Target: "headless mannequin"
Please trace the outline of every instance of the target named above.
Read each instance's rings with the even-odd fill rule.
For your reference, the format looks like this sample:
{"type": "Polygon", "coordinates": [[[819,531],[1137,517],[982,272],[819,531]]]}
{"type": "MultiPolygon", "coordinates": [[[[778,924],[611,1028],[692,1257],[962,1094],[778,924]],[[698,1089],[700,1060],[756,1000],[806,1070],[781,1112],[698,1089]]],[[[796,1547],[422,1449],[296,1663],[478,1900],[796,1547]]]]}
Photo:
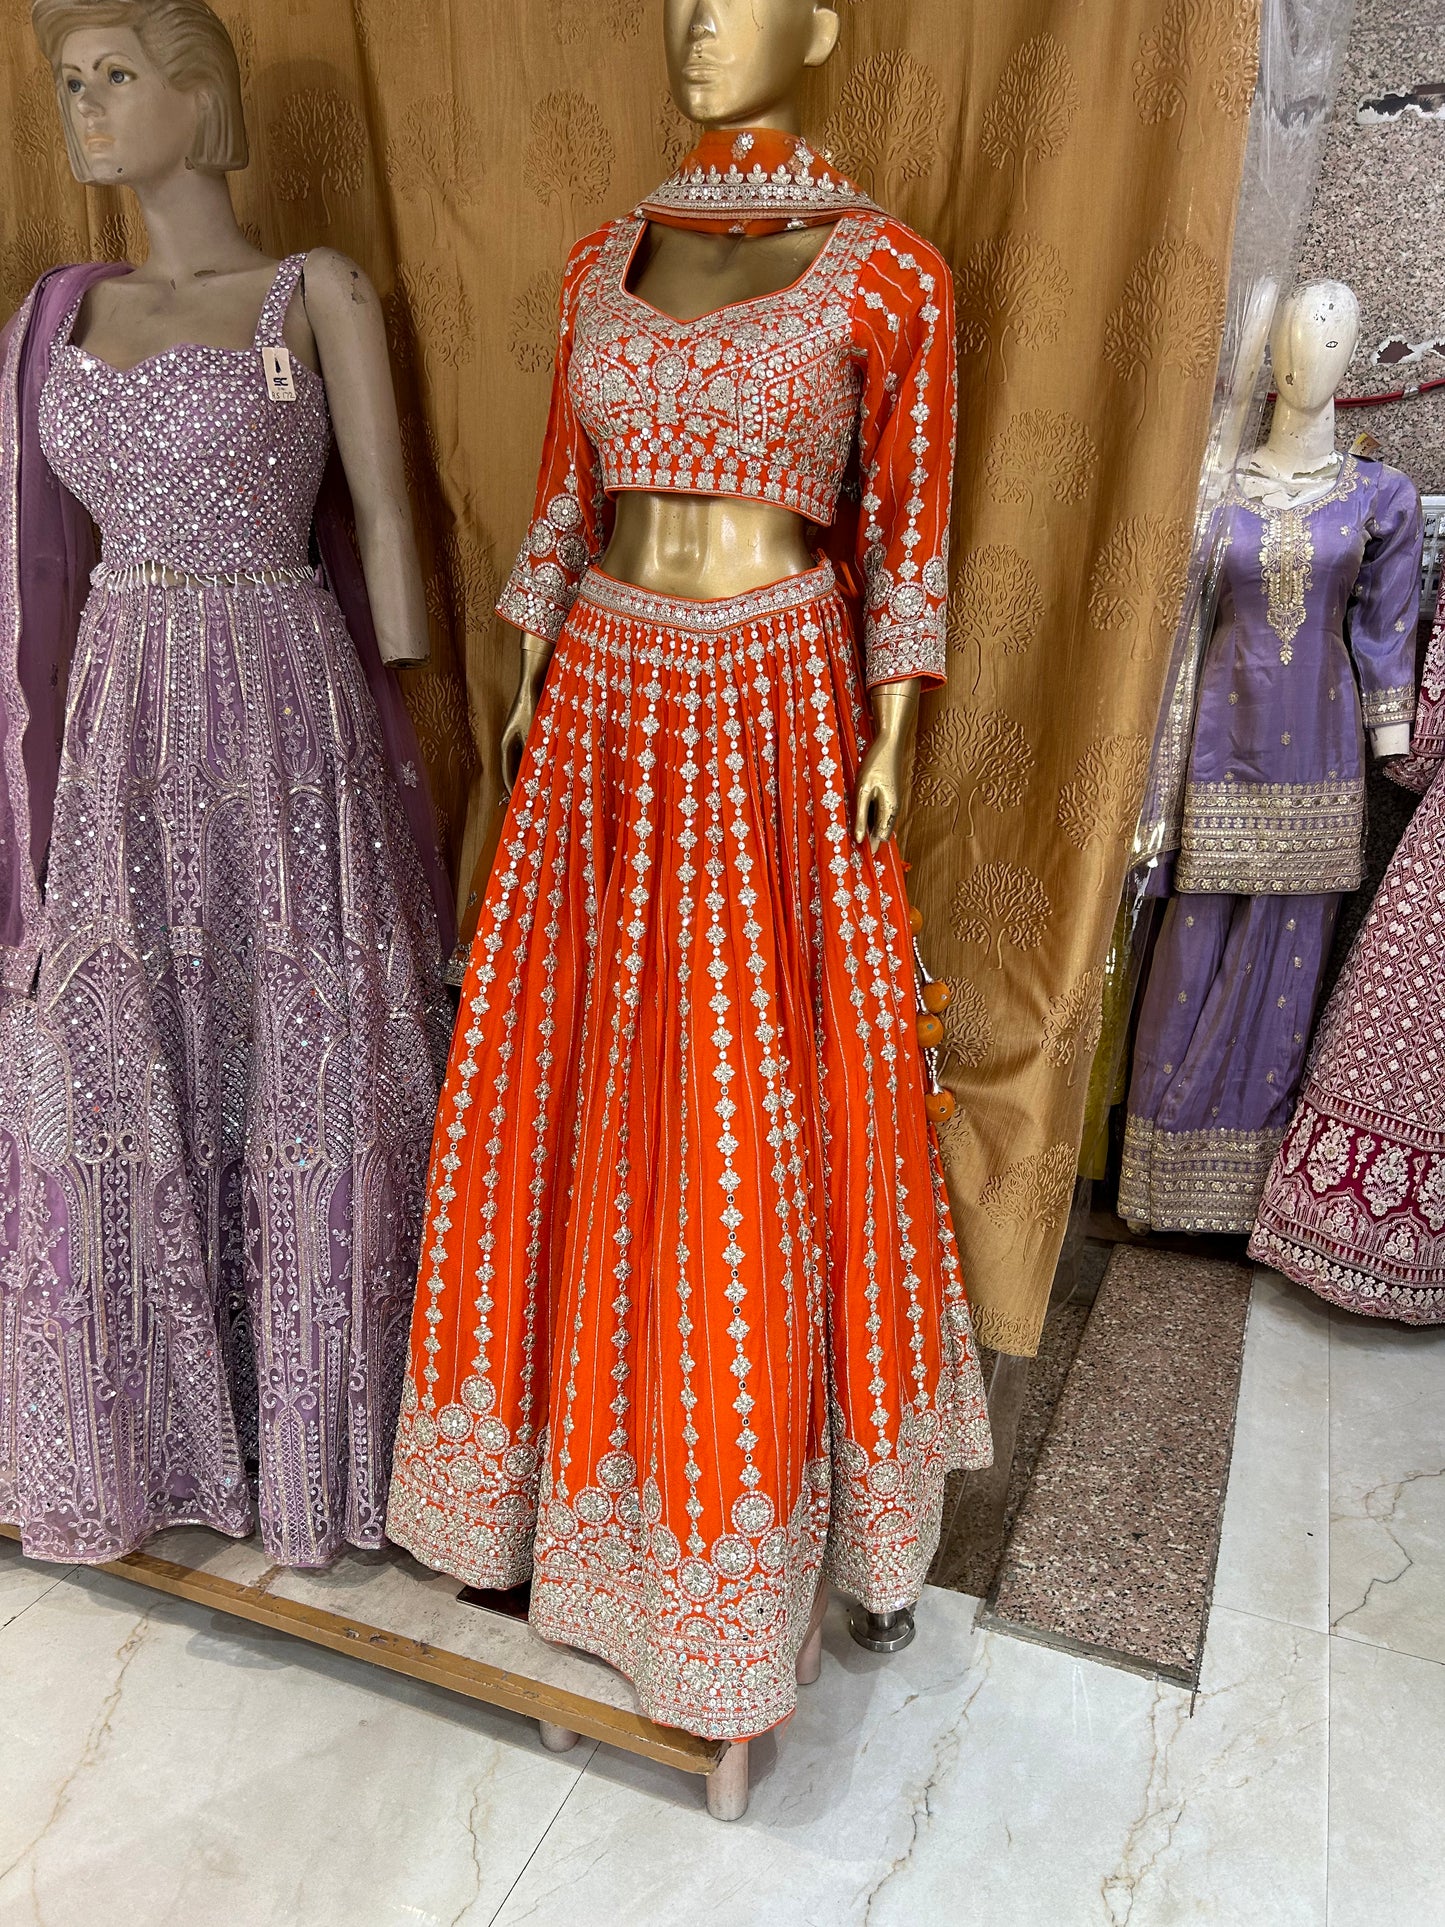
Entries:
{"type": "MultiPolygon", "coordinates": [[[[815,0],[665,0],[664,30],[671,94],[682,114],[705,128],[771,127],[796,134],[801,128],[798,94],[806,68],[824,65],[838,42],[838,14],[815,0]]],[[[734,596],[814,567],[803,518],[781,507],[738,499],[626,491],[618,496],[613,533],[600,567],[609,575],[661,594],[706,599],[734,596]]],[[[747,239],[652,226],[645,231],[629,280],[631,292],[676,319],[693,319],[723,306],[776,292],[797,280],[826,244],[832,229],[824,226],[747,239]]],[[[903,802],[905,756],[917,710],[919,682],[913,678],[873,689],[871,700],[876,734],[861,766],[854,806],[854,835],[876,849],[892,834],[903,802]]],[[[551,643],[530,633],[523,637],[521,678],[501,740],[502,776],[508,791],[515,780],[551,654],[551,643]]]]}
{"type": "Polygon", "coordinates": [[[1352,358],[1359,330],[1359,307],[1353,292],[1341,282],[1324,281],[1299,288],[1281,304],[1271,329],[1270,345],[1277,397],[1269,438],[1253,452],[1240,484],[1251,497],[1274,507],[1302,506],[1331,487],[1341,464],[1335,445],[1335,392],[1352,358]]]}
{"type": "MultiPolygon", "coordinates": [[[[132,27],[104,26],[77,30],[66,37],[59,75],[76,177],[99,184],[128,185],[136,195],[151,247],[146,264],[127,275],[96,284],[84,302],[71,338],[88,353],[123,370],[184,343],[238,350],[250,347],[256,322],[278,264],[250,244],[236,222],[224,173],[193,164],[201,95],[175,89],[132,27]]],[[[360,268],[329,248],[308,254],[301,300],[292,303],[283,332],[289,352],[323,375],[336,441],[353,499],[361,557],[381,655],[390,664],[420,663],[429,652],[425,599],[402,466],[400,438],[379,300],[360,268]]]]}
{"type": "MultiPolygon", "coordinates": [[[[1239,487],[1252,499],[1277,509],[1307,506],[1331,489],[1342,465],[1335,443],[1335,392],[1353,356],[1359,329],[1359,306],[1353,291],[1342,282],[1322,281],[1299,288],[1281,304],[1271,330],[1270,347],[1277,396],[1270,434],[1253,453],[1240,478],[1239,487]]],[[[1370,730],[1372,748],[1378,759],[1408,753],[1411,725],[1393,722],[1370,730]]]]}

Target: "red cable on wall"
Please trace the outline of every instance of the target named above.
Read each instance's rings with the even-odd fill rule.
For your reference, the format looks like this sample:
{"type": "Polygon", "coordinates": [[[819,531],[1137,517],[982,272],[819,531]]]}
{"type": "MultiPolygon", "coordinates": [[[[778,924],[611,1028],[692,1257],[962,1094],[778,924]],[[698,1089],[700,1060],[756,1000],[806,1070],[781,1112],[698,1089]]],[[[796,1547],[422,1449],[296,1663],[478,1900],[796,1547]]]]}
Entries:
{"type": "MultiPolygon", "coordinates": [[[[1337,409],[1355,407],[1387,405],[1422,395],[1445,387],[1445,376],[1415,384],[1411,384],[1394,391],[1383,393],[1359,396],[1336,396],[1335,403],[1337,409]]],[[[1271,403],[1278,399],[1277,391],[1271,391],[1266,398],[1271,403]]]]}

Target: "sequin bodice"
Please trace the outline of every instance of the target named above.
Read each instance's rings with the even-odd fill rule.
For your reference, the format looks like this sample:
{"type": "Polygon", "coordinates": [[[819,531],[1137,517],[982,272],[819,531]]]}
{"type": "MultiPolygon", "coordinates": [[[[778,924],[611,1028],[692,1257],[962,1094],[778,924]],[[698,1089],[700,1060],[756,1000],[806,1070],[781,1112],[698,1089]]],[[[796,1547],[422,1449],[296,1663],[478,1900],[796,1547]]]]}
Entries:
{"type": "Polygon", "coordinates": [[[627,220],[612,228],[580,303],[569,377],[579,419],[598,452],[604,489],[677,489],[691,493],[740,495],[778,502],[819,524],[830,523],[855,436],[862,383],[861,357],[855,354],[851,309],[860,268],[873,249],[872,223],[839,223],[819,256],[793,285],[764,298],[738,302],[692,321],[677,321],[630,292],[625,284],[644,224],[627,220]]]}
{"type": "Polygon", "coordinates": [[[61,332],[40,403],[40,437],[50,467],[91,513],[101,532],[103,560],[109,565],[156,561],[188,572],[306,566],[314,506],[330,445],[330,424],[323,381],[293,357],[294,401],[270,399],[262,349],[281,345],[284,317],[305,260],[299,254],[282,262],[266,300],[251,348],[238,350],[184,343],[122,371],[68,343],[73,314],[61,332]]]}
{"type": "Polygon", "coordinates": [[[869,683],[944,675],[947,550],[956,423],[956,380],[951,280],[945,263],[926,241],[879,211],[845,213],[810,268],[790,287],[683,321],[664,314],[627,289],[628,272],[646,223],[635,216],[611,223],[575,246],[564,277],[554,392],[533,520],[498,607],[504,618],[537,635],[557,637],[586,571],[606,546],[606,497],[627,490],[745,498],[777,504],[818,525],[832,524],[852,467],[861,485],[853,565],[864,586],[864,648],[869,683]]]}

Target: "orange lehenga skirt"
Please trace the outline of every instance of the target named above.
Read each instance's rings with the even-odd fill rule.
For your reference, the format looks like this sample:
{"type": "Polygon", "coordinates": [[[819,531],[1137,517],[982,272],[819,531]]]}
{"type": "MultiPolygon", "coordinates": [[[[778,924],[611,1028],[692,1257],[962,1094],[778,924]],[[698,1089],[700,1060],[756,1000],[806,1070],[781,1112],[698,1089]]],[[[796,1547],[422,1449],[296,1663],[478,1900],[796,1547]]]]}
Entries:
{"type": "Polygon", "coordinates": [[[486,1588],[532,1581],[530,1620],[540,1635],[600,1654],[631,1678],[647,1715],[707,1737],[746,1737],[777,1723],[795,1704],[794,1665],[820,1574],[876,1612],[916,1602],[938,1537],[944,1472],[989,1463],[989,1426],[940,1165],[925,1113],[908,914],[897,848],[855,844],[849,821],[865,717],[850,620],[827,567],[724,602],[678,601],[589,573],[556,648],[479,916],[434,1140],[427,1221],[387,1530],[426,1563],[486,1588]]]}

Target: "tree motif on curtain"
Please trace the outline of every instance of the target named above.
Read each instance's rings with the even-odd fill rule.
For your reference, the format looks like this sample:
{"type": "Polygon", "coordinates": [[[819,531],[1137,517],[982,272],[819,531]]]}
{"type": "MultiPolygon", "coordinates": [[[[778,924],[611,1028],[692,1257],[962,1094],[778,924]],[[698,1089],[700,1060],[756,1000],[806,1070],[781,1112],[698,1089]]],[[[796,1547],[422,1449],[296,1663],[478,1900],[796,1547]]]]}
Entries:
{"type": "Polygon", "coordinates": [[[288,96],[267,130],[274,158],[276,190],[282,201],[300,202],[316,195],[324,223],[332,222],[336,197],[357,194],[363,186],[368,144],[365,124],[355,104],[334,88],[305,87],[288,96]]]}
{"type": "Polygon", "coordinates": [[[1223,293],[1216,266],[1195,241],[1166,238],[1149,249],[1132,269],[1122,298],[1109,317],[1104,336],[1104,356],[1122,382],[1141,382],[1141,396],[1135,420],[1136,426],[1158,393],[1163,374],[1172,370],[1188,381],[1200,381],[1214,372],[1223,320],[1223,293]]]}
{"type": "Polygon", "coordinates": [[[1027,208],[1028,166],[1058,155],[1066,145],[1078,111],[1079,99],[1077,80],[1066,49],[1054,35],[1045,32],[1026,39],[1005,66],[995,96],[983,119],[981,145],[984,156],[995,169],[1010,169],[1022,210],[1027,208]]]}
{"type": "Polygon", "coordinates": [[[1041,1037],[1041,1047],[1047,1059],[1056,1066],[1067,1071],[1069,1084],[1073,1083],[1078,1065],[1090,1065],[1102,1033],[1103,1012],[1104,970],[1099,966],[1088,971],[1048,1004],[1041,1037]]]}
{"type": "Polygon", "coordinates": [[[1000,377],[1008,380],[1006,353],[1009,334],[1031,347],[1042,347],[1058,340],[1072,295],[1071,283],[1057,248],[1029,234],[1008,234],[979,242],[954,278],[960,357],[982,353],[984,375],[992,369],[996,355],[1000,377]]]}
{"type": "Polygon", "coordinates": [[[894,51],[877,54],[853,69],[844,82],[836,111],[825,129],[824,144],[841,168],[884,205],[892,205],[904,185],[929,173],[936,162],[944,103],[939,83],[931,68],[908,52],[894,51]]]}
{"type": "Polygon", "coordinates": [[[606,203],[616,154],[615,144],[599,108],[578,91],[557,90],[543,96],[532,113],[530,137],[525,150],[524,171],[531,190],[545,206],[560,206],[566,218],[568,243],[581,231],[584,216],[606,203]]]}
{"type": "Polygon", "coordinates": [[[1129,636],[1131,659],[1152,658],[1171,638],[1184,593],[1190,553],[1191,529],[1184,519],[1143,515],[1130,517],[1119,524],[1096,555],[1090,580],[1088,613],[1091,624],[1102,631],[1123,631],[1129,636]]]}
{"type": "Polygon", "coordinates": [[[1158,27],[1141,35],[1138,55],[1133,65],[1134,99],[1140,118],[1147,124],[1178,118],[1182,145],[1192,105],[1199,116],[1207,100],[1229,120],[1240,120],[1247,114],[1253,93],[1259,10],[1248,0],[1170,0],[1158,27]]]}
{"type": "Polygon", "coordinates": [[[1043,616],[1044,600],[1036,571],[1024,556],[1007,544],[991,543],[967,552],[960,562],[945,613],[947,650],[975,663],[971,686],[976,692],[986,663],[992,676],[995,658],[1026,654],[1036,639],[1043,616]]]}
{"type": "Polygon", "coordinates": [[[1026,866],[996,860],[982,865],[956,887],[951,908],[951,926],[960,943],[982,946],[991,952],[996,970],[1003,968],[1003,945],[1006,940],[1020,951],[1036,949],[1042,942],[1053,910],[1041,880],[1026,866]]]}
{"type": "Polygon", "coordinates": [[[1047,1231],[1063,1221],[1073,1195],[1077,1153],[1071,1142],[1056,1142],[1043,1151],[1009,1165],[985,1184],[979,1200],[983,1209],[995,1222],[1019,1227],[1025,1234],[1026,1249],[1035,1247],[1047,1231]]]}
{"type": "Polygon", "coordinates": [[[1035,517],[1048,499],[1061,503],[1079,503],[1087,498],[1098,463],[1098,453],[1091,431],[1079,420],[1061,411],[1035,409],[1011,416],[990,447],[985,468],[990,488],[999,501],[1026,503],[1035,517]]]}
{"type": "Polygon", "coordinates": [[[1034,769],[1034,755],[1028,739],[1016,721],[1000,711],[980,712],[969,708],[946,709],[919,736],[916,757],[915,791],[917,803],[924,808],[951,808],[950,832],[958,834],[961,816],[965,835],[973,837],[975,804],[980,801],[997,810],[1008,810],[1021,805],[1034,769]]]}

